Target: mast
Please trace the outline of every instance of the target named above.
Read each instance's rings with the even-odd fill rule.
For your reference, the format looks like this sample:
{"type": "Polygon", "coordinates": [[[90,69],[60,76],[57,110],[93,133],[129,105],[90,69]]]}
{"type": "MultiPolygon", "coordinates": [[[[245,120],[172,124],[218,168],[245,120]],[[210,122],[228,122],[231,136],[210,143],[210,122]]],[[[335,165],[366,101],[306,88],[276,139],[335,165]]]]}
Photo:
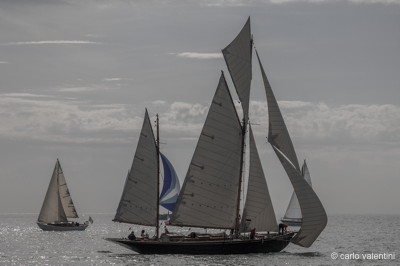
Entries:
{"type": "Polygon", "coordinates": [[[158,239],[159,235],[159,209],[160,199],[159,195],[160,177],[160,150],[159,131],[159,117],[157,113],[156,118],[156,141],[157,161],[157,195],[156,214],[156,239],[158,239]]]}
{"type": "Polygon", "coordinates": [[[235,235],[237,238],[239,234],[240,216],[240,210],[241,192],[241,188],[243,181],[243,170],[245,147],[245,138],[247,127],[247,122],[245,117],[243,117],[242,135],[241,146],[240,170],[239,175],[238,194],[237,192],[236,210],[235,227],[234,229],[235,235]]]}
{"type": "Polygon", "coordinates": [[[245,147],[245,140],[247,128],[247,124],[249,119],[249,107],[250,91],[252,76],[252,48],[253,44],[250,23],[250,17],[249,17],[242,29],[232,42],[222,50],[223,55],[241,104],[243,111],[243,125],[241,126],[242,130],[240,167],[239,182],[236,205],[235,234],[237,237],[239,233],[240,215],[241,187],[243,182],[243,170],[245,147]]]}
{"type": "Polygon", "coordinates": [[[60,196],[59,185],[59,165],[60,167],[59,162],[57,157],[57,183],[56,182],[57,186],[57,190],[58,206],[58,213],[57,213],[58,215],[57,222],[60,222],[60,210],[62,207],[60,196]]]}

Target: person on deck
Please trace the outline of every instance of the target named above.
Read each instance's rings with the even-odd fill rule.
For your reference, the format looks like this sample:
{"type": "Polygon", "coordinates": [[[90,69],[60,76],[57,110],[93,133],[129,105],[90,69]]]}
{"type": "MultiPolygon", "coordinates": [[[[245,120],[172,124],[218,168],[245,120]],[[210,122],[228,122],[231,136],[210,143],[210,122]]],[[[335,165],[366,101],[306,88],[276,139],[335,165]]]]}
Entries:
{"type": "Polygon", "coordinates": [[[144,238],[142,239],[147,238],[148,238],[148,234],[145,233],[145,230],[142,230],[141,233],[141,238],[144,238]]]}
{"type": "Polygon", "coordinates": [[[254,239],[255,237],[256,230],[257,229],[253,228],[250,233],[250,239],[254,239]]]}
{"type": "Polygon", "coordinates": [[[135,240],[136,238],[135,233],[134,235],[134,231],[133,231],[129,234],[128,239],[131,240],[135,240]]]}
{"type": "Polygon", "coordinates": [[[287,232],[287,229],[288,225],[281,223],[279,225],[279,233],[280,235],[282,231],[282,235],[283,234],[287,232]]]}

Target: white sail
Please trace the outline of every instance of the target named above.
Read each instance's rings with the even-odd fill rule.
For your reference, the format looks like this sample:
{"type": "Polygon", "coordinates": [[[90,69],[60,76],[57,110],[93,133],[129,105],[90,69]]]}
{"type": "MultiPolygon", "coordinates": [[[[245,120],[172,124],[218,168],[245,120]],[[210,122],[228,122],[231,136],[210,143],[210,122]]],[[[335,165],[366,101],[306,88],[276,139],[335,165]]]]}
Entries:
{"type": "Polygon", "coordinates": [[[302,166],[301,171],[302,175],[309,185],[312,186],[311,179],[307,164],[306,165],[306,160],[304,160],[304,162],[302,166]]]}
{"type": "Polygon", "coordinates": [[[59,189],[59,175],[61,167],[58,159],[57,159],[50,182],[43,204],[37,221],[44,223],[67,222],[67,218],[63,208],[60,196],[59,189]]]}
{"type": "Polygon", "coordinates": [[[290,200],[286,211],[284,215],[283,219],[300,219],[302,218],[301,209],[295,192],[293,191],[292,195],[290,200]]]}
{"type": "Polygon", "coordinates": [[[325,227],[327,223],[327,216],[322,204],[316,194],[311,187],[303,177],[301,173],[297,157],[291,140],[280,110],[264,70],[257,52],[256,52],[262,74],[265,89],[267,97],[269,121],[269,126],[268,139],[281,162],[291,182],[297,197],[300,206],[302,218],[302,225],[300,230],[292,240],[292,242],[304,247],[309,247],[316,239],[325,227]]]}
{"type": "Polygon", "coordinates": [[[224,76],[222,72],[221,77],[200,136],[192,159],[173,214],[170,221],[173,225],[190,226],[208,228],[234,228],[236,216],[236,204],[238,196],[238,188],[240,172],[241,154],[242,129],[224,76]]]}
{"type": "Polygon", "coordinates": [[[293,163],[296,168],[300,171],[298,160],[296,155],[295,150],[290,137],[277,102],[262,65],[257,50],[256,53],[262,74],[265,90],[266,92],[268,108],[269,124],[268,140],[272,145],[276,147],[293,163]]]}
{"type": "Polygon", "coordinates": [[[310,247],[324,229],[327,223],[327,215],[321,202],[316,194],[301,174],[282,152],[274,146],[272,146],[283,166],[291,182],[300,204],[302,216],[302,225],[299,231],[291,241],[296,244],[305,247],[310,247]]]}
{"type": "Polygon", "coordinates": [[[251,126],[249,126],[250,140],[250,149],[249,172],[247,195],[241,222],[241,231],[248,232],[254,228],[258,231],[271,231],[276,232],[278,231],[278,227],[275,214],[271,200],[267,184],[257,149],[251,126]]]}
{"type": "Polygon", "coordinates": [[[58,177],[60,198],[62,203],[63,208],[67,218],[79,218],[70,194],[69,191],[61,165],[59,165],[59,173],[58,177]]]}
{"type": "Polygon", "coordinates": [[[240,32],[237,36],[227,47],[222,50],[223,55],[233,82],[242,105],[245,122],[248,118],[249,108],[250,88],[252,76],[252,45],[250,25],[250,16],[246,23],[240,32]]]}
{"type": "Polygon", "coordinates": [[[145,116],[136,151],[133,161],[132,166],[125,184],[120,203],[120,205],[115,216],[114,221],[146,225],[156,225],[157,205],[157,190],[158,182],[157,159],[157,150],[154,135],[148,114],[146,109],[145,116]]]}
{"type": "MultiPolygon", "coordinates": [[[[301,219],[302,217],[300,206],[295,192],[293,191],[288,207],[285,214],[283,218],[286,219],[301,219]]],[[[304,162],[301,171],[302,175],[309,185],[312,186],[311,181],[310,174],[308,170],[308,168],[305,161],[304,162]]]]}
{"type": "Polygon", "coordinates": [[[129,180],[130,171],[129,169],[125,180],[125,181],[122,194],[121,195],[121,196],[118,207],[116,213],[115,218],[114,217],[113,221],[117,221],[119,220],[115,220],[117,219],[117,215],[121,213],[123,208],[124,208],[124,205],[126,205],[123,201],[124,198],[126,193],[125,191],[125,187],[127,187],[128,180],[129,180]]]}

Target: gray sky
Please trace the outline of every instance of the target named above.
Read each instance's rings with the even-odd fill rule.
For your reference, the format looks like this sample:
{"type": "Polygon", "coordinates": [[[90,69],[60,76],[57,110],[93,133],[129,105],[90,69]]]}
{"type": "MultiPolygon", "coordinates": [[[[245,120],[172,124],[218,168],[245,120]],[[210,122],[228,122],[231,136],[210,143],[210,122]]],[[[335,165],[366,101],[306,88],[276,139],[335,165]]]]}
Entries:
{"type": "MultiPolygon", "coordinates": [[[[131,164],[146,106],[152,117],[160,112],[162,150],[174,165],[182,182],[184,177],[217,84],[221,69],[227,71],[220,52],[237,34],[250,15],[254,40],[285,118],[300,160],[307,159],[314,187],[329,214],[348,213],[399,213],[400,163],[400,0],[293,1],[289,0],[253,1],[161,1],[87,1],[69,0],[8,1],[2,0],[0,7],[0,213],[39,213],[56,159],[60,158],[78,213],[115,213],[126,175],[131,164]]],[[[258,144],[275,209],[278,215],[284,213],[292,192],[292,187],[272,149],[265,143],[268,123],[265,97],[258,68],[255,63],[250,115],[258,144]]]]}

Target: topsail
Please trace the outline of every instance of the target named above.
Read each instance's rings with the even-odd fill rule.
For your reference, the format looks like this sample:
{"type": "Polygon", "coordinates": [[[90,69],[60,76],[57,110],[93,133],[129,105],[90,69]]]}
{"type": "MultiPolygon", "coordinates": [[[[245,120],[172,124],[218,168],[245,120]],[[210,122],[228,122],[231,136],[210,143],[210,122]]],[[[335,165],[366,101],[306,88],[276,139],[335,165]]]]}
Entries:
{"type": "Polygon", "coordinates": [[[250,16],[246,23],[240,32],[237,36],[227,47],[222,50],[223,55],[236,90],[242,105],[245,121],[249,120],[248,119],[249,110],[250,88],[252,77],[252,45],[250,23],[250,16]]]}

